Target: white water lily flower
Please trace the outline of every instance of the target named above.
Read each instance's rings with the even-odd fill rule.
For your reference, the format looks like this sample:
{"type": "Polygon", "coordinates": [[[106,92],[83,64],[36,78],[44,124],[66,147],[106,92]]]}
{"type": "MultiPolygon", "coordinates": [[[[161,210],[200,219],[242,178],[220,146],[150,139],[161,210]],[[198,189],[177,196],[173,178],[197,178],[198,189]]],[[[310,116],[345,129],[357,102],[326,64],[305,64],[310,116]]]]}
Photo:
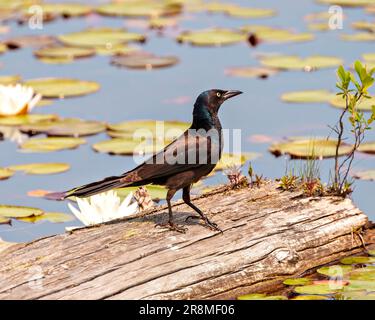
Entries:
{"type": "Polygon", "coordinates": [[[0,116],[12,116],[16,115],[25,114],[31,111],[36,105],[42,97],[40,94],[35,94],[33,88],[18,84],[16,85],[0,85],[0,116]]]}
{"type": "Polygon", "coordinates": [[[69,208],[76,217],[86,226],[88,226],[102,223],[121,218],[135,214],[138,212],[138,202],[130,203],[134,194],[131,193],[124,199],[122,203],[120,198],[115,191],[111,190],[111,191],[106,192],[84,199],[77,198],[77,202],[79,210],[70,203],[68,205],[69,208]]]}

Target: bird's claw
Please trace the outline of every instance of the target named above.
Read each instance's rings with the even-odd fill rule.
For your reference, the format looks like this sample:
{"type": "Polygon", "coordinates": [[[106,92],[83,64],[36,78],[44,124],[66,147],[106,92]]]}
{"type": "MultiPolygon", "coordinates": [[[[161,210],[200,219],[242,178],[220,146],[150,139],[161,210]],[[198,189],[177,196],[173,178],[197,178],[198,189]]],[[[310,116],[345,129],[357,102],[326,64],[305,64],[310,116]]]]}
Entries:
{"type": "Polygon", "coordinates": [[[216,223],[212,222],[207,218],[204,218],[199,216],[191,215],[186,218],[185,221],[186,222],[190,219],[196,219],[203,220],[204,222],[204,226],[214,231],[218,231],[222,233],[224,232],[218,227],[218,225],[216,223]]]}
{"type": "Polygon", "coordinates": [[[186,233],[186,232],[188,229],[187,228],[176,224],[172,222],[168,222],[166,223],[160,223],[155,225],[155,227],[157,227],[168,228],[169,230],[174,231],[181,233],[186,233]]]}

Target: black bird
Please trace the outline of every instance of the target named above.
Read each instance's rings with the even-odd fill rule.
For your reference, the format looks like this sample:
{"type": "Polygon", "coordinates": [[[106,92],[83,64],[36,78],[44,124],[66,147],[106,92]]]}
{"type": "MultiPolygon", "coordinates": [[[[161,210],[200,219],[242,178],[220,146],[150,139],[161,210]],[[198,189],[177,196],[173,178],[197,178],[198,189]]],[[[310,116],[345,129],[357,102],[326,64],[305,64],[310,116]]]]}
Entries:
{"type": "Polygon", "coordinates": [[[79,197],[88,197],[111,189],[132,186],[138,186],[150,184],[165,185],[168,190],[166,198],[169,210],[169,222],[162,226],[168,226],[172,231],[185,232],[185,228],[174,224],[171,204],[171,200],[176,192],[181,189],[183,190],[183,201],[200,215],[191,217],[203,220],[206,226],[214,230],[221,231],[216,224],[210,221],[199,208],[190,201],[190,191],[192,184],[198,181],[212,171],[220,159],[223,148],[222,133],[222,127],[218,117],[218,111],[224,101],[242,93],[241,91],[223,90],[214,89],[201,93],[194,104],[193,119],[191,127],[178,138],[148,160],[134,169],[119,176],[108,177],[103,180],[85,185],[60,194],[60,198],[63,199],[74,196],[79,197]]]}

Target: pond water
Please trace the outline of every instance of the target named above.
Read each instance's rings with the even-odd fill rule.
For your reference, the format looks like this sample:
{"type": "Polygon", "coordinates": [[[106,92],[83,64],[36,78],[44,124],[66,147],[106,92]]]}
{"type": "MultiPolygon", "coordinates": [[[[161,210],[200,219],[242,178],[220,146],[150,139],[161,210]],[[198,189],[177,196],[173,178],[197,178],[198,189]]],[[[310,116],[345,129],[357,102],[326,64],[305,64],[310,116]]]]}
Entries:
{"type": "MultiPolygon", "coordinates": [[[[174,39],[180,31],[216,27],[238,28],[246,24],[259,24],[290,28],[300,32],[307,31],[307,25],[303,18],[306,14],[328,10],[328,6],[320,5],[311,0],[251,1],[251,6],[266,7],[278,10],[275,17],[263,19],[239,19],[220,14],[194,13],[184,13],[177,28],[167,29],[163,34],[142,28],[142,24],[133,20],[95,15],[67,20],[59,19],[44,25],[44,30],[30,30],[27,25],[21,26],[14,22],[9,23],[10,32],[2,36],[3,40],[16,35],[41,34],[61,34],[98,26],[121,27],[146,34],[148,39],[141,47],[146,51],[162,55],[175,55],[181,60],[176,66],[151,71],[123,69],[110,65],[108,56],[97,56],[62,65],[45,64],[35,58],[29,48],[7,52],[0,57],[2,75],[20,74],[25,79],[44,77],[65,77],[97,81],[101,86],[100,91],[86,96],[56,101],[52,105],[38,109],[38,113],[55,113],[62,117],[71,117],[115,123],[126,120],[145,119],[190,121],[194,100],[199,93],[209,88],[237,89],[245,93],[222,106],[220,117],[224,128],[242,129],[242,151],[259,152],[262,156],[252,162],[255,171],[270,179],[283,176],[288,161],[284,157],[276,158],[267,151],[270,143],[256,143],[251,137],[255,135],[266,135],[275,140],[290,136],[327,136],[329,132],[328,124],[334,124],[340,111],[325,103],[313,104],[288,104],[280,100],[281,93],[291,91],[317,89],[335,90],[336,77],[334,68],[312,72],[292,71],[281,72],[266,79],[230,77],[224,74],[227,67],[259,65],[256,55],[263,53],[278,53],[304,56],[313,55],[330,55],[342,58],[348,67],[363,54],[374,50],[374,43],[344,41],[340,39],[340,33],[353,33],[351,22],[365,19],[371,21],[371,16],[365,14],[362,9],[345,9],[344,29],[317,33],[314,41],[299,43],[275,44],[263,43],[254,48],[245,43],[221,47],[194,47],[187,44],[178,44],[174,39]]],[[[90,145],[108,138],[104,133],[87,138],[88,143],[75,150],[56,152],[46,154],[30,153],[21,153],[15,143],[4,141],[0,143],[0,167],[35,162],[68,162],[72,168],[68,172],[56,175],[36,176],[17,174],[8,180],[1,181],[0,204],[31,206],[54,212],[69,212],[66,203],[49,201],[27,196],[27,192],[38,189],[51,190],[64,190],[109,176],[118,174],[134,167],[133,157],[113,156],[94,152],[90,145]]],[[[64,232],[66,226],[79,225],[77,221],[58,224],[43,221],[33,224],[13,220],[12,226],[0,225],[0,238],[12,242],[30,241],[37,238],[64,232]]],[[[356,180],[353,200],[371,219],[375,218],[372,196],[375,191],[375,182],[356,180]]],[[[374,156],[359,154],[354,162],[354,170],[374,169],[374,156]]],[[[323,180],[327,181],[329,168],[333,165],[333,160],[322,160],[320,164],[323,180]]],[[[226,182],[226,177],[220,173],[204,181],[208,185],[226,182]]],[[[375,132],[368,132],[367,141],[375,141],[375,132]]],[[[246,6],[249,1],[235,1],[230,2],[246,6]]],[[[85,1],[91,4],[95,1],[85,1]]]]}

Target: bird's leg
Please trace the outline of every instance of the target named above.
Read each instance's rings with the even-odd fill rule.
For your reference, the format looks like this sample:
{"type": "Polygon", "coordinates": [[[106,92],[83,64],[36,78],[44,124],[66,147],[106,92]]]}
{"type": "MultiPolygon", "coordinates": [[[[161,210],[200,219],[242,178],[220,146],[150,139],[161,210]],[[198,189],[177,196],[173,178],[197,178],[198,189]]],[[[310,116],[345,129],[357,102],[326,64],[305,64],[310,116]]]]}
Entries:
{"type": "Polygon", "coordinates": [[[187,230],[187,228],[178,225],[174,223],[172,208],[171,204],[171,200],[176,192],[176,190],[169,189],[166,198],[168,206],[169,219],[167,223],[162,224],[158,224],[155,226],[167,227],[171,230],[176,231],[181,233],[185,233],[187,230]]]}
{"type": "Polygon", "coordinates": [[[199,214],[199,218],[198,216],[188,216],[185,221],[186,221],[191,218],[192,219],[200,219],[204,221],[206,226],[211,229],[213,230],[222,232],[222,231],[218,226],[216,223],[210,221],[200,209],[191,202],[190,195],[190,190],[191,186],[183,188],[183,201],[190,207],[199,214]]]}

